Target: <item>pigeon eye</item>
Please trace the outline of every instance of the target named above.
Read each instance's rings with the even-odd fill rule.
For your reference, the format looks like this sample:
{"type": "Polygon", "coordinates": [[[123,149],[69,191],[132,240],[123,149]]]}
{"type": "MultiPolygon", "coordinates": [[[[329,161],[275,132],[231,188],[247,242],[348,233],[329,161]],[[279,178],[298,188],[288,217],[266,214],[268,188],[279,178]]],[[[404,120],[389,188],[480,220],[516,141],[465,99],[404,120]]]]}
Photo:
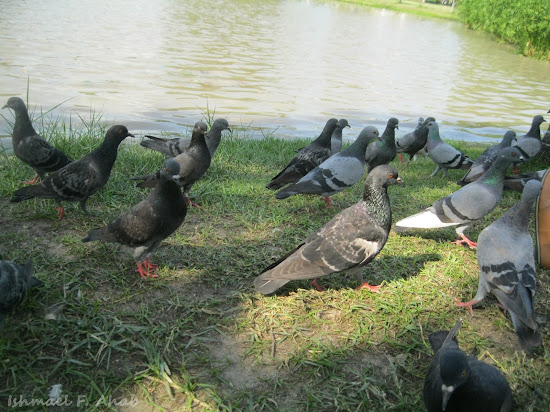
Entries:
{"type": "Polygon", "coordinates": [[[465,369],[463,372],[462,370],[461,377],[466,377],[467,373],[467,372],[465,369]]]}
{"type": "Polygon", "coordinates": [[[393,174],[388,174],[388,178],[390,178],[390,179],[394,177],[393,174]]]}
{"type": "Polygon", "coordinates": [[[515,157],[516,155],[516,153],[512,153],[512,156],[515,157]]]}

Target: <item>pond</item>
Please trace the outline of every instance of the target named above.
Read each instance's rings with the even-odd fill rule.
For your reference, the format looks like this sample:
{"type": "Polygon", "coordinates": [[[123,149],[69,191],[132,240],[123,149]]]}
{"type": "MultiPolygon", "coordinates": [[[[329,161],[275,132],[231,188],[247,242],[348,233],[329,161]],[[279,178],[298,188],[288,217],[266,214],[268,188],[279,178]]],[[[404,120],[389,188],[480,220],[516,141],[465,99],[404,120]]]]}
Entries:
{"type": "MultiPolygon", "coordinates": [[[[344,138],[352,141],[366,124],[374,124],[382,130],[388,118],[393,116],[401,120],[399,135],[411,130],[419,117],[433,116],[439,121],[444,138],[483,142],[502,135],[507,127],[523,133],[528,130],[532,117],[550,110],[550,64],[517,56],[510,47],[498,44],[486,36],[468,30],[458,23],[335,2],[286,0],[138,0],[130,1],[82,0],[71,2],[56,0],[4,2],[0,7],[0,69],[0,104],[15,95],[25,98],[28,81],[30,106],[34,111],[47,110],[64,101],[52,114],[77,121],[89,119],[95,111],[108,123],[123,123],[134,133],[183,132],[209,111],[216,117],[226,117],[233,127],[246,127],[250,135],[260,138],[270,131],[281,137],[315,137],[330,117],[346,117],[353,128],[345,131],[344,138]]],[[[0,135],[9,136],[10,128],[5,119],[0,119],[0,135]]],[[[5,109],[2,114],[11,120],[13,115],[5,109]]]]}

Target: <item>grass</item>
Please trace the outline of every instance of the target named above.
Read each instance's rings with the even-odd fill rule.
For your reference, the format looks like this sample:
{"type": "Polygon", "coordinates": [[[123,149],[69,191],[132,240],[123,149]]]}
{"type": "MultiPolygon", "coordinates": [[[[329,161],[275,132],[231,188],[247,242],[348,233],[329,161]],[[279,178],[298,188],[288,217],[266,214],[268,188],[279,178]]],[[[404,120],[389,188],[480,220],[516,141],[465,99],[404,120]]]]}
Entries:
{"type": "Polygon", "coordinates": [[[422,2],[422,0],[336,0],[342,2],[363,5],[371,7],[386,9],[399,12],[404,12],[421,16],[451,20],[459,20],[456,8],[453,9],[450,5],[444,5],[434,2],[422,2]]]}
{"type": "MultiPolygon", "coordinates": [[[[550,357],[544,349],[529,356],[521,352],[509,318],[488,297],[473,315],[453,306],[453,297],[469,301],[477,291],[478,268],[474,251],[448,243],[455,238],[453,228],[399,235],[392,231],[383,251],[363,272],[370,284],[382,284],[381,294],[355,290],[354,276],[332,275],[322,279],[328,290],[320,294],[303,281],[290,282],[275,296],[263,296],[253,291],[252,280],[266,266],[362,196],[361,183],[334,197],[332,210],[316,197],[296,196],[278,202],[264,186],[307,141],[284,141],[271,135],[260,141],[247,138],[246,130],[232,125],[233,134],[224,137],[207,175],[194,186],[191,195],[201,208],[189,210],[184,224],[153,253],[152,260],[160,265],[160,279],[143,281],[135,271],[130,249],[118,245],[80,242],[89,229],[104,225],[146,195],[127,180],[130,176],[157,169],[164,161],[161,155],[136,145],[122,144],[109,183],[89,200],[90,219],[74,204],[66,203],[66,217],[58,223],[53,200],[31,200],[16,204],[8,203],[12,192],[34,172],[11,154],[0,153],[1,253],[5,259],[22,263],[32,257],[37,275],[46,285],[30,291],[21,306],[7,319],[0,342],[0,405],[3,410],[18,399],[47,401],[51,385],[62,384],[63,410],[184,411],[310,411],[414,411],[423,410],[422,389],[424,375],[432,355],[426,338],[432,331],[451,328],[460,317],[465,319],[458,338],[465,350],[498,367],[510,382],[518,411],[545,411],[550,394],[550,357]]],[[[395,222],[455,190],[462,171],[450,171],[447,178],[424,179],[434,169],[430,160],[418,160],[409,167],[393,162],[406,185],[389,189],[395,222]]],[[[45,118],[36,124],[42,135],[76,159],[98,145],[108,127],[96,115],[91,122],[67,124],[45,118]]],[[[539,267],[535,305],[545,343],[549,342],[549,271],[539,267]]],[[[480,231],[518,199],[518,193],[506,193],[501,204],[491,215],[474,225],[470,233],[474,240],[480,231]]],[[[484,146],[453,143],[475,159],[484,146]]],[[[47,406],[34,405],[19,410],[48,410],[47,406]]],[[[544,167],[533,163],[530,171],[544,167]]]]}

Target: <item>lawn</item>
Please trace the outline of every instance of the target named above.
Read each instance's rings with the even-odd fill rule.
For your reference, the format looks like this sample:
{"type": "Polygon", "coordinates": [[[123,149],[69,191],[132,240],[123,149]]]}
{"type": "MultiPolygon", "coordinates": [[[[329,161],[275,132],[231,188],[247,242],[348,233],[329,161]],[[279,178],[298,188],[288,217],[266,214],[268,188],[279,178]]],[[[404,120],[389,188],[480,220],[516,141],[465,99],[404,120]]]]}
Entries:
{"type": "MultiPolygon", "coordinates": [[[[101,242],[81,243],[88,230],[105,224],[146,196],[128,177],[158,170],[164,157],[138,145],[122,144],[109,183],[87,202],[93,217],[89,220],[76,204],[65,203],[66,217],[59,222],[52,200],[32,200],[15,204],[9,202],[12,192],[34,172],[11,154],[0,152],[1,255],[20,264],[32,257],[36,274],[46,285],[30,291],[21,306],[7,318],[0,341],[0,410],[15,406],[14,402],[46,402],[53,384],[62,384],[59,410],[188,411],[383,411],[423,411],[422,390],[424,375],[432,355],[426,336],[433,331],[450,328],[462,317],[465,323],[457,336],[464,350],[499,368],[511,384],[517,411],[547,411],[550,397],[550,357],[544,349],[528,354],[522,353],[509,317],[498,308],[492,295],[479,305],[474,315],[453,305],[453,298],[470,301],[477,289],[479,271],[474,250],[450,244],[455,236],[453,228],[397,234],[393,230],[383,251],[363,272],[368,283],[382,285],[380,294],[356,289],[355,277],[337,273],[321,280],[329,289],[319,293],[305,281],[290,282],[274,296],[261,296],[251,287],[255,276],[346,207],[361,199],[362,182],[334,197],[331,210],[316,196],[296,196],[279,201],[264,186],[308,140],[285,141],[272,134],[261,140],[247,139],[247,130],[232,125],[233,133],[224,137],[206,176],[194,185],[191,196],[202,207],[190,209],[183,225],[154,252],[151,259],[160,267],[160,278],[142,280],[136,272],[130,248],[101,242]]],[[[393,164],[406,184],[389,188],[394,222],[427,206],[457,189],[461,171],[450,171],[447,177],[425,178],[435,169],[430,159],[421,159],[407,167],[395,160],[393,164]]],[[[44,120],[35,125],[44,136],[75,159],[97,147],[108,127],[99,118],[79,126],[44,120]]],[[[549,272],[539,267],[535,307],[545,344],[549,339],[549,272]]],[[[481,230],[520,198],[518,193],[507,191],[500,206],[466,233],[475,239],[481,230]]],[[[452,142],[475,159],[485,146],[452,142]]],[[[19,406],[19,410],[47,410],[47,406],[19,406]]],[[[539,170],[541,164],[529,164],[521,170],[539,170]]]]}

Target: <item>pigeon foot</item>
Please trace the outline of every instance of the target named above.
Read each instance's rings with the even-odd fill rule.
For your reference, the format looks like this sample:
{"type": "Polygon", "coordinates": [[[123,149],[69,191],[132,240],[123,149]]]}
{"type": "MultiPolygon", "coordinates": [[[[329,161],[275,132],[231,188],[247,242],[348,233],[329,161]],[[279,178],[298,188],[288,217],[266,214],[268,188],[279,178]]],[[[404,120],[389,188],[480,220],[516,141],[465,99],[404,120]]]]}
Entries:
{"type": "Polygon", "coordinates": [[[400,161],[400,163],[403,163],[404,161],[402,156],[401,153],[398,153],[398,157],[400,161]]]}
{"type": "Polygon", "coordinates": [[[318,279],[316,278],[315,277],[310,283],[316,290],[321,292],[326,291],[325,287],[324,287],[318,283],[318,279]]]}
{"type": "Polygon", "coordinates": [[[153,273],[158,267],[158,265],[156,265],[150,262],[148,257],[142,262],[137,262],[137,267],[136,272],[140,274],[141,278],[145,278],[149,277],[154,278],[158,278],[159,276],[153,273]]]}
{"type": "Polygon", "coordinates": [[[22,182],[22,184],[26,184],[31,185],[35,184],[37,181],[39,176],[38,175],[37,173],[32,180],[28,181],[22,182]]]}
{"type": "Polygon", "coordinates": [[[331,205],[332,201],[330,197],[331,196],[326,196],[328,197],[322,197],[322,198],[325,203],[327,208],[331,208],[331,205]]]}
{"type": "Polygon", "coordinates": [[[59,205],[61,206],[53,208],[59,212],[58,221],[61,221],[65,214],[63,206],[59,205]]]}
{"type": "Polygon", "coordinates": [[[366,289],[370,290],[371,292],[380,293],[380,285],[375,286],[371,285],[366,282],[363,282],[361,285],[356,288],[357,290],[366,289]]]}
{"type": "Polygon", "coordinates": [[[477,247],[477,243],[472,241],[469,239],[463,234],[460,235],[461,238],[456,240],[456,241],[451,242],[451,244],[458,244],[460,245],[465,244],[469,246],[471,250],[472,249],[476,249],[477,247]]]}
{"type": "Polygon", "coordinates": [[[478,303],[481,302],[477,300],[473,300],[466,302],[462,302],[460,301],[456,298],[454,298],[455,306],[460,307],[464,307],[469,309],[472,315],[474,315],[473,305],[478,303]]]}

